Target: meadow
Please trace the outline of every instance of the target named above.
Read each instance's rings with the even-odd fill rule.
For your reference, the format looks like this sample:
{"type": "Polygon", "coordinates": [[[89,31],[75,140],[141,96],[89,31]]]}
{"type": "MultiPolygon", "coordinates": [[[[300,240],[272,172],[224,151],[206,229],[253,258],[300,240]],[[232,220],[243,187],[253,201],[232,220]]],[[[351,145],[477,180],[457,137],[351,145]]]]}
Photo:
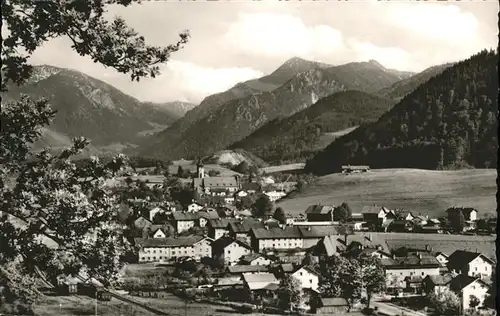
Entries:
{"type": "Polygon", "coordinates": [[[480,217],[485,213],[496,214],[496,169],[474,169],[451,171],[440,171],[413,169],[377,169],[366,173],[354,174],[332,174],[318,178],[315,182],[307,186],[303,191],[281,201],[277,205],[283,207],[286,212],[294,215],[305,212],[307,207],[314,204],[328,204],[339,205],[343,202],[348,203],[353,212],[360,212],[364,205],[380,205],[393,209],[397,208],[434,217],[444,216],[447,208],[454,206],[462,206],[473,207],[477,209],[480,217]]]}

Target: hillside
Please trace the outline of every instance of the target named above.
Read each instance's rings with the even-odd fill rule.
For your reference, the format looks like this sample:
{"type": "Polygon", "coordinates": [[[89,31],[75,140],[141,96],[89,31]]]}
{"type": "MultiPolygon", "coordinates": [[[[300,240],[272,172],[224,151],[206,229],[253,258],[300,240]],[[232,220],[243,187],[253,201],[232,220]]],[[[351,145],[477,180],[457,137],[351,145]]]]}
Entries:
{"type": "Polygon", "coordinates": [[[225,150],[219,151],[210,156],[203,159],[205,163],[218,164],[220,165],[227,164],[237,165],[245,161],[249,166],[255,166],[259,168],[266,167],[268,166],[268,163],[259,157],[251,153],[241,149],[234,150],[225,150]]]}
{"type": "Polygon", "coordinates": [[[395,102],[384,98],[358,91],[352,91],[339,92],[321,99],[309,107],[289,117],[272,120],[242,140],[233,144],[229,148],[241,148],[251,152],[271,163],[281,164],[285,162],[304,161],[316,152],[318,144],[325,133],[332,133],[365,123],[374,121],[391,108],[395,102]]]}
{"type": "MultiPolygon", "coordinates": [[[[294,57],[288,60],[272,73],[263,77],[246,81],[238,84],[226,91],[208,96],[196,107],[189,111],[180,119],[163,131],[158,131],[155,135],[151,137],[141,146],[140,151],[145,151],[150,155],[156,155],[152,152],[156,145],[163,146],[166,144],[176,144],[183,141],[185,131],[196,122],[213,113],[223,105],[228,102],[247,97],[252,95],[271,91],[282,85],[300,72],[316,68],[324,68],[331,67],[331,65],[323,64],[294,57]]],[[[176,155],[174,159],[182,158],[182,156],[176,155]]],[[[137,155],[137,152],[132,153],[137,155]]]]}
{"type": "Polygon", "coordinates": [[[342,174],[332,174],[321,177],[315,182],[305,188],[303,192],[281,201],[276,205],[283,207],[285,211],[294,214],[303,213],[308,206],[320,203],[338,205],[346,201],[354,212],[360,212],[363,206],[376,204],[390,208],[402,208],[409,211],[437,217],[444,215],[445,210],[452,206],[467,206],[474,207],[480,212],[480,216],[485,213],[495,214],[496,210],[496,170],[490,169],[480,169],[449,171],[438,171],[411,169],[378,169],[367,173],[346,175],[342,174]]]}
{"type": "Polygon", "coordinates": [[[2,94],[2,102],[18,99],[22,93],[37,99],[43,97],[48,99],[52,108],[57,110],[54,120],[44,132],[42,139],[35,145],[35,149],[45,146],[51,146],[55,148],[68,145],[71,138],[78,136],[84,136],[92,141],[94,148],[117,147],[121,151],[124,146],[136,144],[140,141],[140,132],[166,127],[178,118],[171,115],[168,110],[164,110],[160,107],[143,104],[136,99],[125,94],[108,84],[77,71],[49,66],[36,66],[34,70],[34,74],[24,86],[11,86],[8,92],[2,94]]]}
{"type": "Polygon", "coordinates": [[[423,84],[429,80],[433,77],[442,73],[446,69],[452,66],[452,62],[447,64],[435,66],[428,68],[421,72],[397,82],[390,86],[382,89],[377,93],[389,98],[398,100],[402,98],[409,93],[413,92],[419,85],[423,84]]]}
{"type": "Polygon", "coordinates": [[[242,139],[268,122],[278,117],[287,117],[308,107],[320,99],[336,92],[348,90],[358,90],[366,92],[375,92],[400,80],[402,75],[386,69],[374,61],[367,62],[351,63],[335,67],[311,69],[298,74],[278,88],[268,92],[257,93],[243,98],[230,101],[221,106],[215,111],[196,122],[183,131],[181,136],[167,138],[170,129],[157,135],[156,141],[140,148],[140,155],[159,157],[170,159],[187,158],[206,155],[225,148],[233,143],[242,139]]]}
{"type": "Polygon", "coordinates": [[[499,56],[494,51],[483,51],[447,69],[441,74],[433,78],[402,99],[392,110],[382,116],[377,122],[363,126],[335,141],[306,163],[306,171],[321,175],[340,171],[342,164],[358,164],[369,165],[373,168],[411,168],[430,169],[459,168],[470,166],[481,168],[495,166],[497,157],[497,110],[498,78],[496,69],[499,56]]]}
{"type": "Polygon", "coordinates": [[[143,102],[143,104],[151,106],[155,106],[166,113],[171,117],[177,119],[181,118],[182,117],[189,111],[196,107],[196,105],[191,103],[178,101],[174,101],[172,102],[157,103],[151,102],[143,102]]]}

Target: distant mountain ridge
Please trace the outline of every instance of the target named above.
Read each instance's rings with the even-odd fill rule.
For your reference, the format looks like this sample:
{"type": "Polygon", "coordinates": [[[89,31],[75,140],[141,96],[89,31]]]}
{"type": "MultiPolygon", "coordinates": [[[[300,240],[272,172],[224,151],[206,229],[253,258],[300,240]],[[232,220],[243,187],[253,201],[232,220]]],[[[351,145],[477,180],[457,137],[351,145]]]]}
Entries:
{"type": "Polygon", "coordinates": [[[258,86],[263,90],[255,91],[255,80],[250,84],[246,83],[237,85],[228,91],[216,96],[211,96],[207,98],[195,109],[187,113],[185,117],[154,137],[149,143],[139,148],[139,155],[168,159],[188,158],[206,155],[225,148],[235,142],[242,139],[272,119],[279,117],[287,117],[308,107],[320,99],[336,92],[348,90],[356,90],[373,93],[400,80],[411,74],[387,69],[374,61],[351,63],[339,66],[331,66],[324,64],[306,61],[298,58],[291,58],[270,75],[256,80],[267,85],[258,86]],[[224,97],[221,103],[212,102],[210,107],[205,104],[209,98],[218,98],[230,94],[230,97],[224,97]],[[238,98],[232,90],[246,88],[246,96],[238,98]],[[276,83],[283,82],[280,86],[268,91],[261,91],[272,87],[269,82],[276,83]],[[286,74],[291,75],[294,71],[300,71],[284,82],[286,74]],[[195,119],[189,115],[194,111],[198,112],[195,119]]]}
{"type": "Polygon", "coordinates": [[[120,151],[127,146],[136,146],[144,136],[140,135],[141,132],[161,129],[173,123],[179,117],[172,115],[172,111],[161,107],[145,104],[134,98],[125,94],[116,88],[104,82],[77,71],[50,66],[34,66],[33,75],[28,79],[27,83],[21,86],[10,86],[8,91],[2,94],[2,102],[18,99],[22,93],[37,99],[44,97],[48,99],[53,109],[57,110],[56,116],[48,128],[44,132],[41,140],[35,144],[35,149],[46,146],[56,147],[67,146],[71,138],[78,136],[84,136],[91,140],[94,149],[103,148],[112,151],[120,151]]]}
{"type": "Polygon", "coordinates": [[[320,175],[339,172],[342,164],[356,164],[369,165],[373,168],[402,168],[439,169],[472,167],[485,168],[496,166],[498,146],[498,77],[497,72],[498,54],[494,51],[483,51],[466,60],[456,63],[417,88],[374,123],[361,126],[352,132],[336,140],[307,162],[305,170],[320,175]]]}

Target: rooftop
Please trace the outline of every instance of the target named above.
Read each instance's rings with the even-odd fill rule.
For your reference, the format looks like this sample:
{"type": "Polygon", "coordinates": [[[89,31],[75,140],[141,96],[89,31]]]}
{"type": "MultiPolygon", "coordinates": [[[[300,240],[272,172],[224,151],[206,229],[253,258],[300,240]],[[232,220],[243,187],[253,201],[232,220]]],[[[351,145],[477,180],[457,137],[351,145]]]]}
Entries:
{"type": "Polygon", "coordinates": [[[250,273],[252,272],[256,273],[257,272],[266,272],[270,270],[266,267],[264,266],[252,265],[235,265],[227,267],[227,270],[232,274],[250,273]]]}
{"type": "Polygon", "coordinates": [[[206,238],[202,236],[185,236],[181,237],[172,238],[174,237],[166,238],[161,238],[143,239],[141,245],[143,247],[174,247],[187,246],[191,246],[200,241],[206,238]]]}
{"type": "Polygon", "coordinates": [[[311,205],[306,209],[305,214],[328,214],[333,211],[335,210],[335,206],[331,205],[311,205]]]}
{"type": "Polygon", "coordinates": [[[174,212],[173,211],[172,216],[175,221],[194,221],[199,219],[200,217],[198,213],[180,212],[174,212]]]}

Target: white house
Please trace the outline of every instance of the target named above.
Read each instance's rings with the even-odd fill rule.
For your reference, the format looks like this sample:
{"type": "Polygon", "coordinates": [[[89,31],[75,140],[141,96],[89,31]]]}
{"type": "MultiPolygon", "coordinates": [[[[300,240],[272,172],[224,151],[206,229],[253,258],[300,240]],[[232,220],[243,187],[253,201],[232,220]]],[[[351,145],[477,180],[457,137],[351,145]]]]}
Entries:
{"type": "Polygon", "coordinates": [[[266,257],[265,258],[262,254],[256,253],[250,253],[250,254],[243,256],[240,261],[241,264],[252,265],[264,266],[268,266],[272,261],[266,257]]]}
{"type": "Polygon", "coordinates": [[[235,196],[239,198],[246,197],[249,195],[247,191],[243,190],[241,190],[237,192],[236,191],[235,196]]]}
{"type": "Polygon", "coordinates": [[[278,191],[274,190],[275,191],[269,191],[264,193],[270,200],[270,201],[274,202],[286,196],[286,193],[282,191],[278,191]]]}
{"type": "Polygon", "coordinates": [[[228,226],[230,221],[226,218],[221,218],[219,219],[210,219],[207,224],[208,228],[208,236],[216,240],[220,238],[229,233],[228,226]]]}
{"type": "Polygon", "coordinates": [[[307,288],[315,290],[313,291],[318,291],[319,281],[319,276],[317,272],[316,272],[312,269],[306,266],[304,266],[297,269],[294,273],[293,271],[292,276],[299,280],[301,282],[302,288],[307,288]]]}
{"type": "Polygon", "coordinates": [[[210,240],[201,236],[184,236],[186,237],[155,238],[143,240],[140,244],[139,257],[139,263],[146,262],[159,262],[182,257],[190,257],[197,260],[201,259],[203,257],[211,257],[211,244],[210,240]]]}
{"type": "Polygon", "coordinates": [[[447,265],[450,271],[461,274],[467,275],[471,277],[475,277],[483,279],[490,279],[496,266],[493,261],[481,253],[477,253],[460,250],[457,250],[449,256],[447,265]]]}
{"type": "Polygon", "coordinates": [[[233,265],[239,262],[242,257],[252,252],[250,246],[237,239],[234,239],[228,236],[224,236],[213,242],[212,248],[212,256],[213,258],[222,262],[226,265],[233,265]]]}
{"type": "Polygon", "coordinates": [[[201,204],[197,203],[194,202],[194,203],[189,204],[187,210],[187,211],[192,213],[197,212],[203,209],[204,208],[201,204]]]}
{"type": "Polygon", "coordinates": [[[172,215],[174,225],[178,233],[189,230],[190,228],[194,227],[196,222],[198,222],[200,216],[196,213],[182,212],[174,212],[172,215]]]}
{"type": "Polygon", "coordinates": [[[251,291],[265,289],[270,289],[278,287],[279,282],[273,273],[245,273],[242,275],[244,286],[246,287],[251,291]]]}
{"type": "Polygon", "coordinates": [[[156,230],[153,235],[153,238],[166,238],[166,235],[164,231],[160,228],[156,230]]]}
{"type": "Polygon", "coordinates": [[[225,196],[224,199],[224,203],[230,205],[232,205],[235,201],[235,200],[234,196],[225,196]]]}
{"type": "Polygon", "coordinates": [[[465,310],[471,308],[470,304],[472,296],[476,297],[479,301],[478,307],[482,306],[486,297],[487,297],[490,287],[489,285],[482,280],[477,278],[471,277],[467,275],[460,274],[455,277],[450,283],[450,290],[454,291],[460,297],[462,304],[462,309],[465,310]]]}

